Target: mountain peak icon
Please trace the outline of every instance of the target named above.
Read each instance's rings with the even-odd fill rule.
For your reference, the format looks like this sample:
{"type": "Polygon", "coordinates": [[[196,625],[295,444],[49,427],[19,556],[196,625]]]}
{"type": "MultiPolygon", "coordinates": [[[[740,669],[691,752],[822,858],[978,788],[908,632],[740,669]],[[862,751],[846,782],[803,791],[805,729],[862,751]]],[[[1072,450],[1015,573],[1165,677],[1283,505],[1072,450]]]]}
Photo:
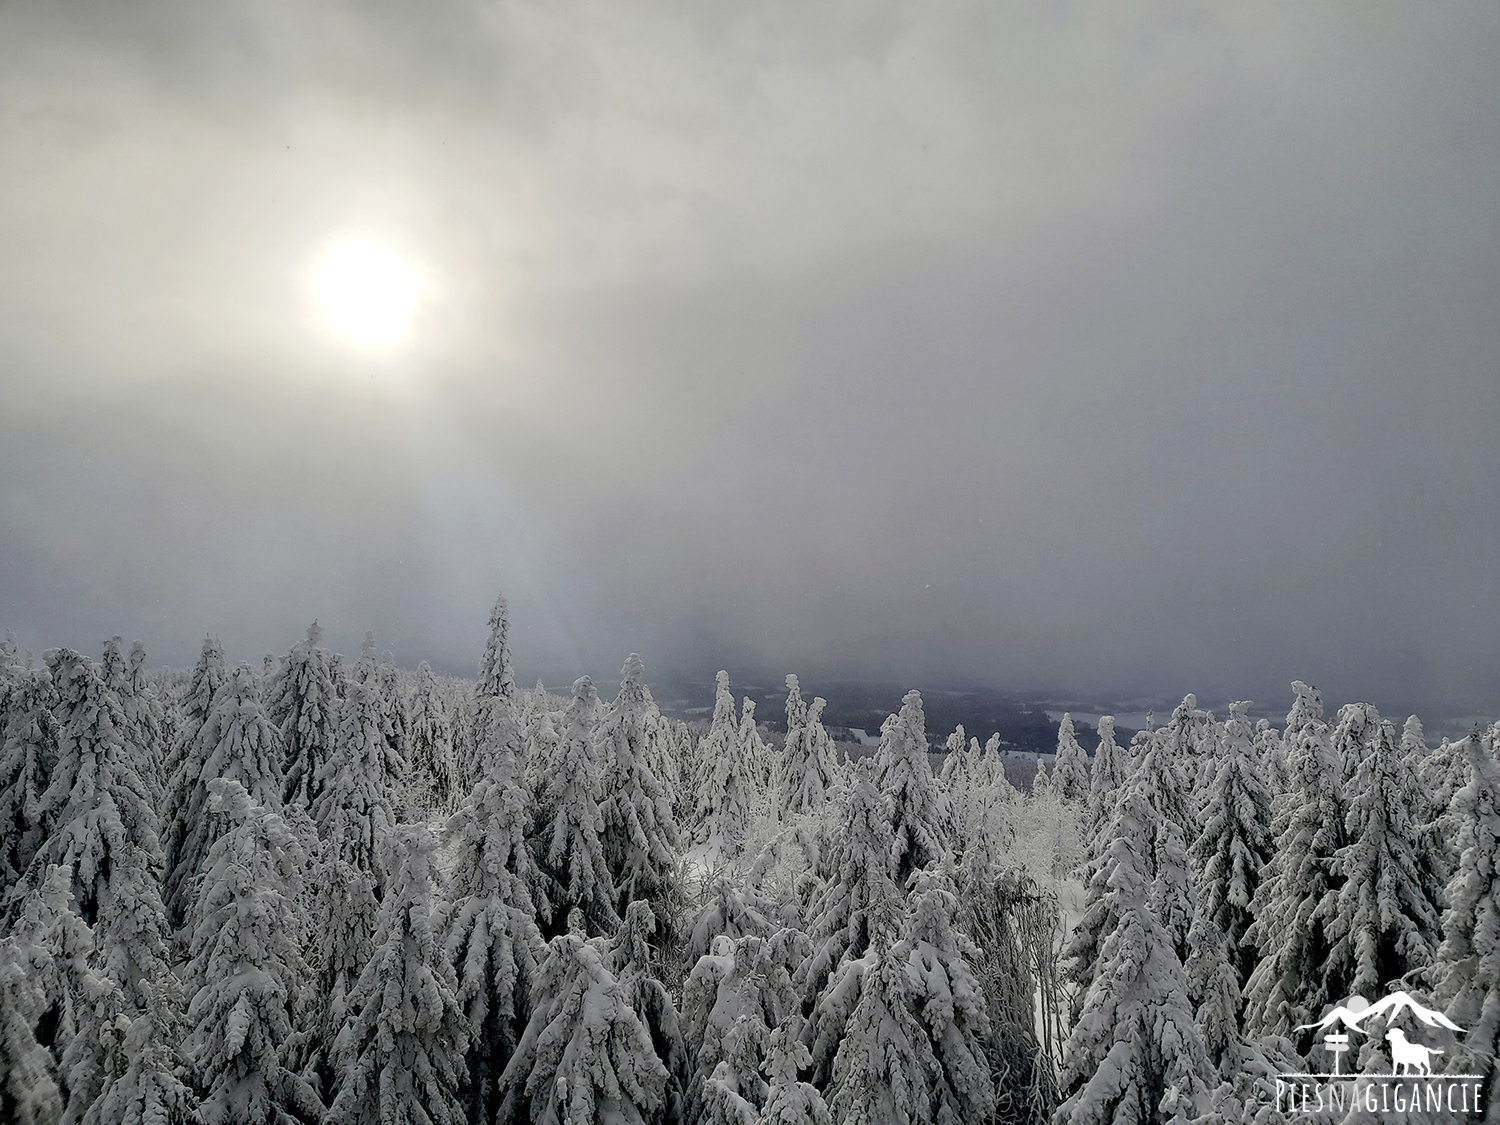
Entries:
{"type": "Polygon", "coordinates": [[[1379,1016],[1385,1016],[1389,1022],[1408,1010],[1426,1027],[1441,1027],[1461,1034],[1464,1030],[1440,1012],[1426,1007],[1402,990],[1396,990],[1372,1005],[1358,995],[1352,996],[1342,1005],[1337,1005],[1315,1022],[1299,1026],[1296,1030],[1318,1029],[1326,1030],[1339,1024],[1365,1035],[1364,1022],[1379,1016]]]}

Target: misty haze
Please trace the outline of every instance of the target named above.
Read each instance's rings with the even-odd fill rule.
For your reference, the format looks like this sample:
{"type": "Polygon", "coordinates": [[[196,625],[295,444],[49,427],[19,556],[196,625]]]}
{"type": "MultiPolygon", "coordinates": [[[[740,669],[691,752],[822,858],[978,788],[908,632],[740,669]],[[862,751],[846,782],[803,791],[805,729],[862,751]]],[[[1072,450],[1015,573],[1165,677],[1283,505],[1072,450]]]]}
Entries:
{"type": "Polygon", "coordinates": [[[1196,1125],[1500,1121],[1500,343],[1500,10],[1478,3],[908,5],[579,3],[22,3],[0,6],[0,783],[0,1123],[90,1125],[1196,1125]]]}

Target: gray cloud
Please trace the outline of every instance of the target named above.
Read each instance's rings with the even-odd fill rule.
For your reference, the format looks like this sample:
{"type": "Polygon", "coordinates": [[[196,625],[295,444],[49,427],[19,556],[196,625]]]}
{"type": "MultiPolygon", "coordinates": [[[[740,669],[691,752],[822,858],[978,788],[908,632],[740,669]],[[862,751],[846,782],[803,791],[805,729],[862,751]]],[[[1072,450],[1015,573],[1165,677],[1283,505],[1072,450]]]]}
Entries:
{"type": "Polygon", "coordinates": [[[185,661],[208,628],[243,656],[284,649],[314,614],[345,647],[369,626],[403,659],[465,669],[474,661],[495,588],[512,596],[523,673],[610,672],[630,648],[661,668],[748,667],[1123,691],[1241,693],[1276,699],[1292,676],[1318,680],[1328,697],[1464,707],[1493,700],[1500,645],[1500,323],[1497,319],[1497,15],[1481,6],[1160,5],[1011,6],[747,5],[730,14],[633,5],[11,6],[0,17],[0,136],[16,158],[0,163],[0,616],[33,646],[140,634],[163,660],[185,661]],[[348,232],[380,237],[415,260],[431,287],[411,341],[385,356],[348,350],[319,324],[309,273],[323,247],[348,232]]]}

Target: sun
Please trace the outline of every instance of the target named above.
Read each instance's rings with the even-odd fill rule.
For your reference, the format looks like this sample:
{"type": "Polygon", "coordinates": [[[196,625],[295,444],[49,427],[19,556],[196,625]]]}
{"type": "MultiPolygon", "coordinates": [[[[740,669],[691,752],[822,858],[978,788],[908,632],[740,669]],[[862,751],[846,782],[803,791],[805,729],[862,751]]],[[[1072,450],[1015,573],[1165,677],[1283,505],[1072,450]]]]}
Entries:
{"type": "Polygon", "coordinates": [[[415,272],[397,254],[373,242],[358,241],[338,244],[326,253],[318,268],[317,283],[329,324],[357,342],[366,345],[390,345],[402,339],[409,331],[418,296],[419,280],[415,272]]]}

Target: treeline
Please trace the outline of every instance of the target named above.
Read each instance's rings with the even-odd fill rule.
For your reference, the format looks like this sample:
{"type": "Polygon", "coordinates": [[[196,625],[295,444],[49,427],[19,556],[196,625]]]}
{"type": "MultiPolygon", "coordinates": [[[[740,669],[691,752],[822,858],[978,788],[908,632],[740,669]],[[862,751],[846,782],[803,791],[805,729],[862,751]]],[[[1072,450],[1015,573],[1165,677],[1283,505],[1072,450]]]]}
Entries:
{"type": "MultiPolygon", "coordinates": [[[[60,648],[36,668],[0,651],[0,1121],[110,1123],[426,1122],[705,1125],[740,1123],[1269,1120],[1268,1074],[1301,1066],[1313,1044],[1297,1030],[1331,1002],[1402,979],[1470,1031],[1452,1065],[1491,1066],[1500,1010],[1494,873],[1500,791],[1492,731],[1430,751],[1413,721],[1399,735],[1364,704],[1325,722],[1316,692],[1300,684],[1285,730],[1250,725],[1240,704],[1221,723],[1187,698],[1168,723],[1118,744],[1106,718],[1092,763],[1064,719],[1054,769],[1023,794],[1007,781],[997,734],[983,744],[956,729],[935,777],[921,696],[911,691],[883,724],[878,755],[849,762],[824,728],[825,704],[787,677],[784,740],[777,746],[720,672],[711,724],[699,733],[660,714],[634,654],[607,703],[586,676],[561,696],[515,684],[504,599],[498,602],[476,681],[399,670],[368,641],[352,662],[324,649],[316,626],[284,658],[232,669],[210,639],[191,673],[148,674],[143,650],[109,642],[99,662],[60,648]]],[[[1357,1065],[1384,1065],[1373,1035],[1357,1065]]]]}

